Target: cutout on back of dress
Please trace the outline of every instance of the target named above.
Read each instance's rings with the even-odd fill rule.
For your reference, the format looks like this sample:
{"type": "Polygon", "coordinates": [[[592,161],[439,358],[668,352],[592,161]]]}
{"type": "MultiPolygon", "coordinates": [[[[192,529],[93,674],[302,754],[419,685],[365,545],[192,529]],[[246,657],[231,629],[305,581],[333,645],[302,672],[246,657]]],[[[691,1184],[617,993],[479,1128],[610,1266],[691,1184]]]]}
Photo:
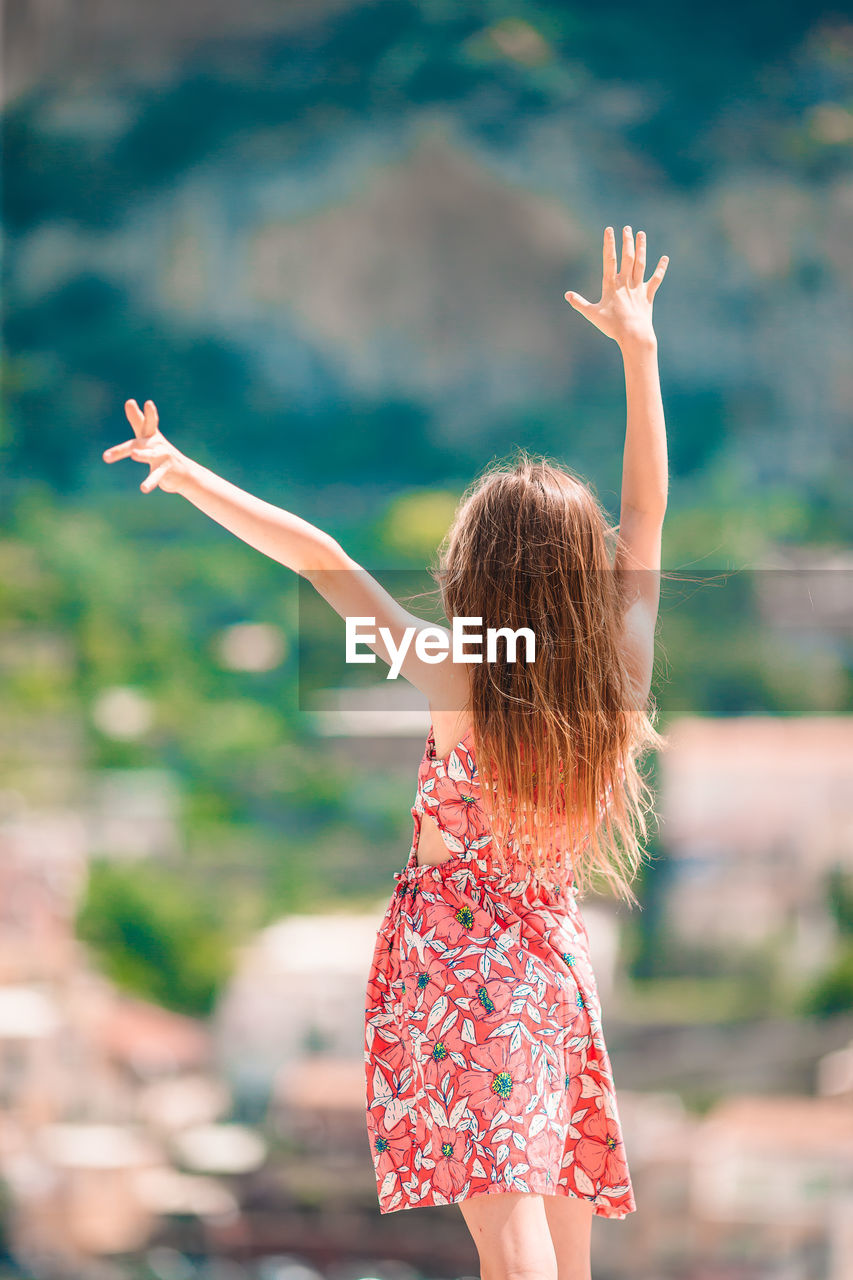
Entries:
{"type": "Polygon", "coordinates": [[[432,866],[439,865],[455,855],[449,850],[445,842],[441,831],[434,819],[427,813],[422,813],[416,837],[415,852],[418,865],[423,866],[427,865],[432,866]],[[420,855],[423,848],[428,855],[439,854],[441,856],[429,856],[425,858],[420,855]],[[428,839],[424,841],[424,832],[429,832],[428,839]]]}
{"type": "Polygon", "coordinates": [[[484,814],[476,762],[471,747],[469,730],[445,757],[436,755],[434,733],[431,725],[418,773],[417,792],[412,812],[415,823],[413,856],[418,865],[440,865],[452,857],[485,848],[492,839],[484,814]],[[424,818],[428,818],[435,831],[428,838],[432,850],[427,845],[427,852],[436,853],[435,833],[440,838],[447,856],[421,862],[419,858],[424,818]]]}

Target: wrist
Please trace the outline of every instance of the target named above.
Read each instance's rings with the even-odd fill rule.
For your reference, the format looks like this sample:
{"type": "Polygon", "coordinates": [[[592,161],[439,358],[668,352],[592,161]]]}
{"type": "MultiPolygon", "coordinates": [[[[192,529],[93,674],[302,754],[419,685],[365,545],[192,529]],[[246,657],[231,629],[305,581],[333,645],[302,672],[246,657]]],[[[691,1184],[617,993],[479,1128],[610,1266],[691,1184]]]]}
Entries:
{"type": "Polygon", "coordinates": [[[201,465],[185,455],[181,454],[177,462],[177,482],[175,491],[182,496],[188,497],[193,491],[197,491],[201,484],[201,477],[203,469],[201,465]]]}
{"type": "Polygon", "coordinates": [[[657,337],[653,329],[642,329],[644,330],[633,331],[625,334],[617,340],[623,356],[645,352],[656,353],[658,344],[657,337]]]}

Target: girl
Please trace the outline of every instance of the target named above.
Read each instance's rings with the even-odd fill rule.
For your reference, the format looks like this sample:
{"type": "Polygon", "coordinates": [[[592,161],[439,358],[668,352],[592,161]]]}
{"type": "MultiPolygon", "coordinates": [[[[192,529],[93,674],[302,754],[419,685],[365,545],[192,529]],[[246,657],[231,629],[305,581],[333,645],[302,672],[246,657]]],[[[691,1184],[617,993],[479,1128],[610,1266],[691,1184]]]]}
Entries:
{"type": "MultiPolygon", "coordinates": [[[[401,671],[428,699],[432,721],[413,806],[414,840],[379,930],[368,980],[364,1041],[367,1121],[381,1212],[457,1202],[478,1249],[484,1280],[521,1272],[548,1280],[587,1280],[592,1216],[622,1218],[636,1209],[578,893],[590,872],[598,872],[634,903],[629,881],[639,866],[651,794],[636,765],[644,751],[664,745],[649,714],[663,521],[667,500],[667,450],[651,309],[669,260],[664,256],[646,282],[646,238],[624,227],[619,270],[613,227],[604,233],[602,298],[595,304],[570,291],[564,297],[621,349],[626,380],[627,418],[619,526],[611,528],[593,490],[571,471],[527,458],[486,472],[463,499],[441,552],[438,579],[447,618],[481,618],[483,628],[532,629],[536,651],[515,661],[503,642],[490,662],[430,661],[426,647],[410,641],[401,671]]],[[[185,456],[162,436],[154,403],[124,405],[135,437],[104,452],[106,462],[130,456],[151,466],[140,490],[177,492],[249,544],[307,578],[341,615],[375,618],[373,650],[389,665],[404,636],[435,629],[403,608],[329,536],[298,517],[243,492],[185,456]]]]}

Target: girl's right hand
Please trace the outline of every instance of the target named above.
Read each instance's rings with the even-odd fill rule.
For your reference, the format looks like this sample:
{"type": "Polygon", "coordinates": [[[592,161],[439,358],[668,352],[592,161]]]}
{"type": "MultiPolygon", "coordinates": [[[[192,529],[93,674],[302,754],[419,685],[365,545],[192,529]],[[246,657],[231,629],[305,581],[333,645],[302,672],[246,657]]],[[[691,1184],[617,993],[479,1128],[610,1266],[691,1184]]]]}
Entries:
{"type": "Polygon", "coordinates": [[[666,255],[661,257],[653,274],[647,282],[643,280],[646,263],[646,237],[644,231],[638,231],[636,249],[631,227],[623,227],[622,268],[617,272],[615,236],[613,227],[607,227],[604,232],[602,298],[597,304],[572,291],[565,292],[565,299],[602,332],[622,346],[633,341],[656,342],[652,320],[653,299],[666,271],[669,259],[666,255]]]}
{"type": "Polygon", "coordinates": [[[128,456],[135,460],[148,463],[150,468],[149,475],[140,485],[141,492],[148,493],[158,487],[167,492],[180,492],[189,475],[190,461],[166,439],[159,430],[157,409],[153,401],[147,400],[142,413],[134,399],[125,401],[125,411],[134,433],[134,438],[109,448],[102,455],[105,461],[109,463],[128,456]]]}

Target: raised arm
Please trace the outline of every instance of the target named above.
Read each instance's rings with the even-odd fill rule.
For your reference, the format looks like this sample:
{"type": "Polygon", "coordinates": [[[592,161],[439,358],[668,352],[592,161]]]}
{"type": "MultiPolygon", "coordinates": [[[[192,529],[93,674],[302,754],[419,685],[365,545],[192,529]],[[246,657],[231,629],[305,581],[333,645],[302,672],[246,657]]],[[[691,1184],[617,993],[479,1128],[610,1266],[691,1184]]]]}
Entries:
{"type": "Polygon", "coordinates": [[[653,300],[670,260],[663,255],[649,281],[644,281],[646,262],[646,235],[638,231],[636,249],[630,226],[623,229],[621,270],[617,270],[614,228],[604,230],[602,299],[596,304],[569,290],[565,298],[591,322],[620,346],[624,365],[627,405],[627,423],[623,459],[619,539],[614,566],[626,584],[629,602],[623,621],[626,659],[643,703],[648,698],[653,670],[654,636],[659,606],[662,528],[668,497],[668,465],[665,424],[658,367],[657,342],[652,319],[653,300]]]}
{"type": "Polygon", "coordinates": [[[146,494],[157,488],[182,495],[196,507],[252,547],[308,579],[318,591],[342,617],[375,618],[375,642],[364,641],[386,663],[423,692],[434,703],[447,706],[455,691],[447,686],[459,677],[450,660],[437,664],[421,660],[416,650],[417,633],[436,628],[404,609],[375,579],[346,553],[334,538],[300,517],[248,493],[180,452],[160,431],[157,410],[152,400],[145,401],[144,413],[132,398],[125,403],[125,410],[135,437],[105,450],[102,457],[109,463],[125,457],[149,464],[150,472],[139,488],[146,494]]]}

